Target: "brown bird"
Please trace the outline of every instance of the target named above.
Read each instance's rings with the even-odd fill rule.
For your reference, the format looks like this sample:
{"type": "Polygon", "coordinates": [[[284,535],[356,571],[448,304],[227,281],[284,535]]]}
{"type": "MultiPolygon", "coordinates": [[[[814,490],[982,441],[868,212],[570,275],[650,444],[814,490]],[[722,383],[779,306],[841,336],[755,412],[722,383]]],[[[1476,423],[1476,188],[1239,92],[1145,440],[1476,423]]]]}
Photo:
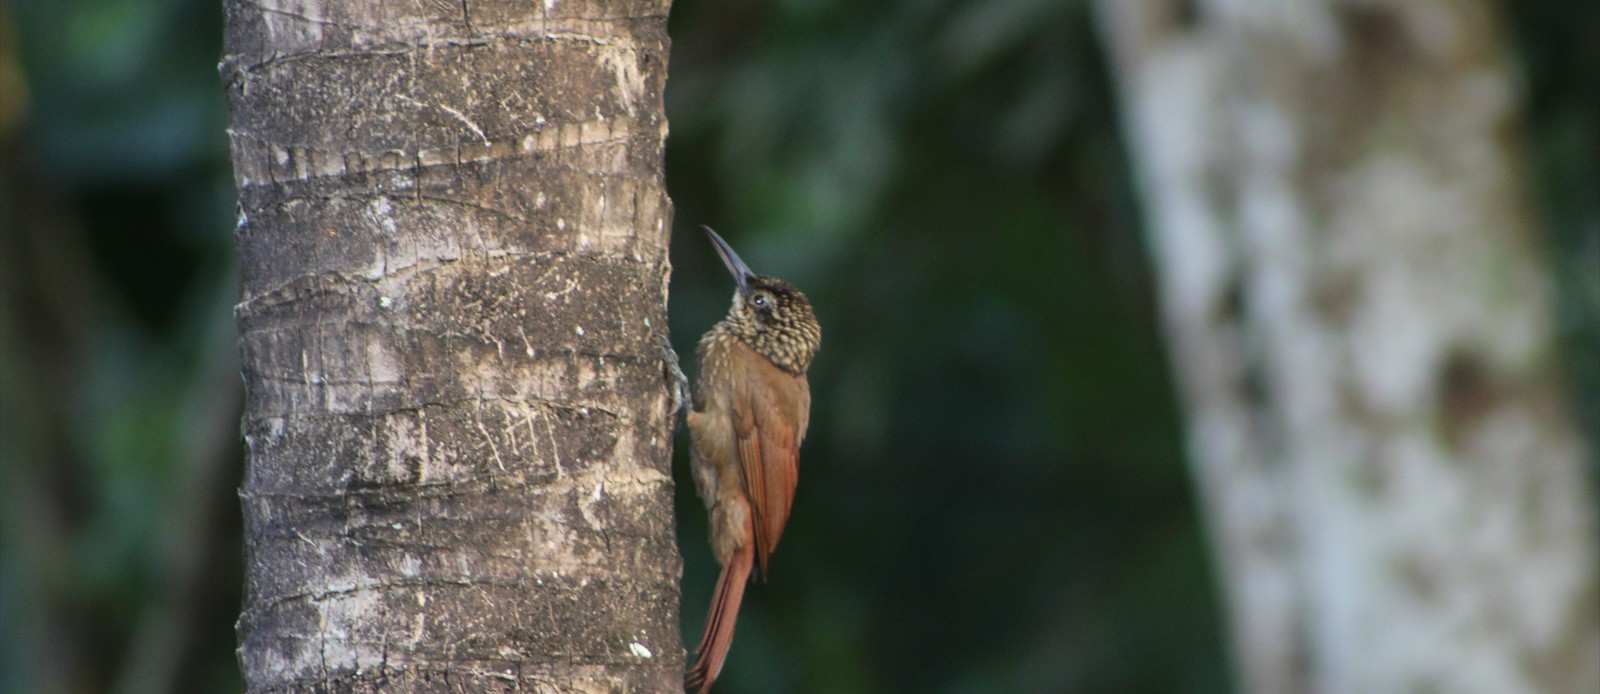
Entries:
{"type": "Polygon", "coordinates": [[[722,238],[708,227],[703,227],[738,286],[728,315],[702,337],[697,350],[699,368],[691,412],[686,416],[692,440],[691,459],[695,484],[710,514],[710,539],[715,556],[723,568],[695,660],[686,673],[685,686],[691,692],[707,693],[726,660],[744,590],[754,564],[765,579],[770,555],[778,543],[790,513],[799,471],[799,448],[807,430],[810,396],[806,373],[822,337],[810,300],[783,280],[754,274],[722,238]]]}

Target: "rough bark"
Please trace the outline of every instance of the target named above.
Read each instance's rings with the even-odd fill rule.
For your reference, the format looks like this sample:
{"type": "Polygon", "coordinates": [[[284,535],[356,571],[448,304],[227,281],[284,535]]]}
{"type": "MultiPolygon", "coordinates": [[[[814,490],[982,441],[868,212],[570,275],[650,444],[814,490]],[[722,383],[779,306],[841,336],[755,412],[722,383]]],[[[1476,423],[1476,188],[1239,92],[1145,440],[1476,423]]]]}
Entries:
{"type": "Polygon", "coordinates": [[[1124,102],[1125,128],[1140,178],[1171,348],[1188,413],[1189,451],[1228,593],[1240,676],[1247,692],[1600,692],[1600,634],[1594,505],[1584,473],[1582,444],[1565,404],[1539,244],[1514,136],[1517,97],[1496,19],[1485,2],[1312,0],[1193,3],[1170,0],[1103,0],[1099,6],[1124,102]]]}
{"type": "Polygon", "coordinates": [[[579,0],[430,2],[229,0],[223,76],[230,102],[232,151],[241,210],[237,232],[242,294],[236,310],[247,399],[244,423],[249,462],[242,494],[247,534],[247,595],[239,624],[240,656],[249,691],[668,691],[680,686],[683,653],[678,630],[679,558],[674,545],[668,403],[656,334],[664,332],[670,210],[662,179],[668,0],[621,2],[579,0]]]}

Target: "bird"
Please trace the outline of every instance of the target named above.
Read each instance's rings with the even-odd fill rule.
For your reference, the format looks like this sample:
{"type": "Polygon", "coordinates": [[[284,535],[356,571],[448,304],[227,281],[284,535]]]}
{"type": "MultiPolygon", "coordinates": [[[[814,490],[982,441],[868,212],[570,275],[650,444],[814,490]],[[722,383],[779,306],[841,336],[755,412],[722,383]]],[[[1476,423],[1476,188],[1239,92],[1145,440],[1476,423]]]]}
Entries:
{"type": "Polygon", "coordinates": [[[701,640],[684,679],[686,692],[704,694],[709,691],[726,661],[743,595],[754,569],[763,581],[768,576],[769,560],[782,535],[792,507],[799,471],[799,453],[808,425],[811,398],[806,374],[821,344],[821,329],[810,300],[785,280],[754,274],[734,250],[710,226],[701,226],[737,285],[728,314],[703,335],[697,346],[697,377],[686,419],[691,439],[691,467],[696,486],[710,516],[709,535],[714,555],[722,568],[701,640]]]}

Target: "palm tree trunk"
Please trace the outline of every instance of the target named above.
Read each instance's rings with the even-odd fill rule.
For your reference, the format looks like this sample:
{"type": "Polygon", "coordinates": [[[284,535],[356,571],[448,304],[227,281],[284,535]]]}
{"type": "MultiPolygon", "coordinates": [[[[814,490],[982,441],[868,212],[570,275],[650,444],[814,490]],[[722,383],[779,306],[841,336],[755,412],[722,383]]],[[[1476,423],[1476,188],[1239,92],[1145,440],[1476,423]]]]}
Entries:
{"type": "Polygon", "coordinates": [[[1543,261],[1515,137],[1518,100],[1497,19],[1486,2],[1417,2],[1103,0],[1099,5],[1124,103],[1126,129],[1146,202],[1152,252],[1163,283],[1164,318],[1188,413],[1189,450],[1229,597],[1240,677],[1250,692],[1600,692],[1600,629],[1593,488],[1585,478],[1583,444],[1566,405],[1543,261]]]}
{"type": "Polygon", "coordinates": [[[683,655],[678,630],[679,558],[674,544],[668,396],[657,345],[664,330],[670,208],[662,178],[668,2],[610,3],[596,1],[398,3],[375,0],[229,0],[223,74],[230,102],[232,148],[240,206],[237,238],[242,280],[237,312],[245,386],[247,593],[239,625],[240,655],[249,691],[668,691],[680,685],[683,655]]]}

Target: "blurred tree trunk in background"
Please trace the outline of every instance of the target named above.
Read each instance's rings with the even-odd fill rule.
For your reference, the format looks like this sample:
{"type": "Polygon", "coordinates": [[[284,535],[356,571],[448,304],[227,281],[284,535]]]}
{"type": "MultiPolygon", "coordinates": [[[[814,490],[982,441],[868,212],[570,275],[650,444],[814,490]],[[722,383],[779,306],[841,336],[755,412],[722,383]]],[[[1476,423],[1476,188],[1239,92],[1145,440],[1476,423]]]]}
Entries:
{"type": "Polygon", "coordinates": [[[1600,692],[1600,633],[1594,511],[1581,442],[1568,410],[1547,297],[1547,280],[1516,135],[1517,93],[1497,17],[1485,2],[1193,2],[1104,0],[1099,7],[1124,103],[1126,132],[1139,173],[1172,353],[1187,408],[1190,453],[1230,603],[1239,675],[1248,692],[1600,692]]]}
{"type": "Polygon", "coordinates": [[[656,334],[664,334],[669,210],[662,179],[667,2],[392,3],[301,0],[288,4],[228,1],[223,75],[230,100],[232,149],[241,210],[236,238],[243,285],[237,311],[245,382],[247,593],[239,625],[240,655],[249,691],[486,691],[504,688],[574,691],[667,691],[680,685],[682,652],[677,614],[680,565],[674,542],[668,407],[656,334]]]}

